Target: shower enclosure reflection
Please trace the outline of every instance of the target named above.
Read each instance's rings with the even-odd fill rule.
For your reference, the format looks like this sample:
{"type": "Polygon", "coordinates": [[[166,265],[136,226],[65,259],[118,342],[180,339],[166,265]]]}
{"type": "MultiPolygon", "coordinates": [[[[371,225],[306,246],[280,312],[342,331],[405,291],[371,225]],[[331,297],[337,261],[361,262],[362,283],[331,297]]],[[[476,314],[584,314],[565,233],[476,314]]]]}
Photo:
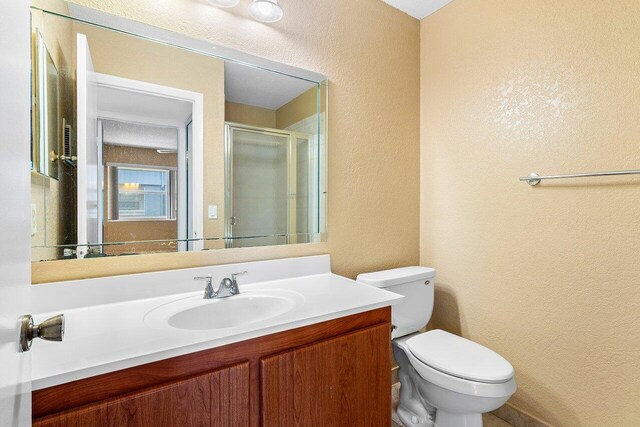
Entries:
{"type": "Polygon", "coordinates": [[[312,172],[319,147],[317,135],[313,134],[274,129],[260,128],[230,123],[226,125],[227,153],[226,207],[228,212],[226,225],[227,247],[235,247],[289,243],[308,243],[313,230],[318,228],[320,219],[318,215],[318,183],[312,172]],[[242,237],[254,236],[251,240],[242,237]]]}

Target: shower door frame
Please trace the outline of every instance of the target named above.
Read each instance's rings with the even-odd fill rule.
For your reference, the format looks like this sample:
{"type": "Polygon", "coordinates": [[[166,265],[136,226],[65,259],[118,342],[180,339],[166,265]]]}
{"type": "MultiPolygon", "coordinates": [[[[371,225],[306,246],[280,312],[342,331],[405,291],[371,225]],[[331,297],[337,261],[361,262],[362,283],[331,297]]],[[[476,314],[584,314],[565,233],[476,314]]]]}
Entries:
{"type": "MultiPolygon", "coordinates": [[[[286,243],[297,243],[296,220],[297,213],[295,199],[297,192],[297,182],[296,177],[297,166],[295,161],[297,148],[296,143],[298,138],[302,137],[308,139],[311,143],[311,135],[299,132],[263,127],[255,126],[232,122],[225,122],[225,215],[224,222],[225,248],[234,248],[233,226],[236,221],[232,221],[233,213],[233,131],[237,130],[253,132],[268,135],[287,138],[287,180],[286,237],[286,243]]],[[[311,145],[308,154],[308,162],[310,166],[313,159],[311,145]]],[[[244,236],[248,238],[253,236],[244,236]]]]}

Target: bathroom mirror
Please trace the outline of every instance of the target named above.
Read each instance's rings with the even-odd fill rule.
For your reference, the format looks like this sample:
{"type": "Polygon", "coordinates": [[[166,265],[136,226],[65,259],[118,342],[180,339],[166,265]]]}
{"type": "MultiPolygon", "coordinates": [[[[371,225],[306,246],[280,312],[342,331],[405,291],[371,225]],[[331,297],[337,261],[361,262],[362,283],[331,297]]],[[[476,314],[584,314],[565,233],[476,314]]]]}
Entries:
{"type": "Polygon", "coordinates": [[[322,75],[265,60],[65,2],[54,2],[56,10],[44,10],[35,2],[32,7],[33,106],[32,147],[32,260],[37,261],[316,242],[324,239],[326,228],[326,171],[327,83],[322,75]]]}

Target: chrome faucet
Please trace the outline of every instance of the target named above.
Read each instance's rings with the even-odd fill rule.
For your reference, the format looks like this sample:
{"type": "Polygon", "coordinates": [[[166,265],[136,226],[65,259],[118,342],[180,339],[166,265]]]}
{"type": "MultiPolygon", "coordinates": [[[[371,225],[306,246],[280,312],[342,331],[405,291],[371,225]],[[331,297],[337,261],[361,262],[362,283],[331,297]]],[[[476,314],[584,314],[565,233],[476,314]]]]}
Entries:
{"type": "Polygon", "coordinates": [[[223,278],[217,290],[214,290],[212,283],[214,282],[211,273],[206,276],[194,277],[194,280],[206,280],[206,284],[203,298],[205,299],[224,298],[239,294],[240,292],[236,279],[236,277],[247,273],[247,271],[232,274],[230,279],[227,277],[223,278]]]}

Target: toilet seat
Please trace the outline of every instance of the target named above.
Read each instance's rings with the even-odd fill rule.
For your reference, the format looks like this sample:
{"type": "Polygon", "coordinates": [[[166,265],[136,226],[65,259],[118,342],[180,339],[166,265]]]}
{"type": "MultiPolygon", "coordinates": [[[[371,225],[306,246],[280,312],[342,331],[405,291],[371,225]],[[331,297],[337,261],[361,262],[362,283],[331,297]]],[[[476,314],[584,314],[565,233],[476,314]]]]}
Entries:
{"type": "Polygon", "coordinates": [[[500,382],[486,382],[476,381],[452,375],[434,368],[423,362],[411,351],[407,341],[435,331],[431,331],[426,333],[418,333],[393,340],[393,344],[401,348],[408,358],[411,364],[418,374],[425,380],[431,383],[448,390],[469,395],[483,397],[507,397],[512,395],[516,389],[515,379],[513,375],[509,378],[500,382]]]}
{"type": "Polygon", "coordinates": [[[433,330],[413,336],[406,342],[412,354],[423,363],[434,369],[459,378],[486,383],[499,383],[507,381],[515,375],[512,365],[505,359],[495,352],[479,344],[461,337],[442,330],[433,330]]]}

